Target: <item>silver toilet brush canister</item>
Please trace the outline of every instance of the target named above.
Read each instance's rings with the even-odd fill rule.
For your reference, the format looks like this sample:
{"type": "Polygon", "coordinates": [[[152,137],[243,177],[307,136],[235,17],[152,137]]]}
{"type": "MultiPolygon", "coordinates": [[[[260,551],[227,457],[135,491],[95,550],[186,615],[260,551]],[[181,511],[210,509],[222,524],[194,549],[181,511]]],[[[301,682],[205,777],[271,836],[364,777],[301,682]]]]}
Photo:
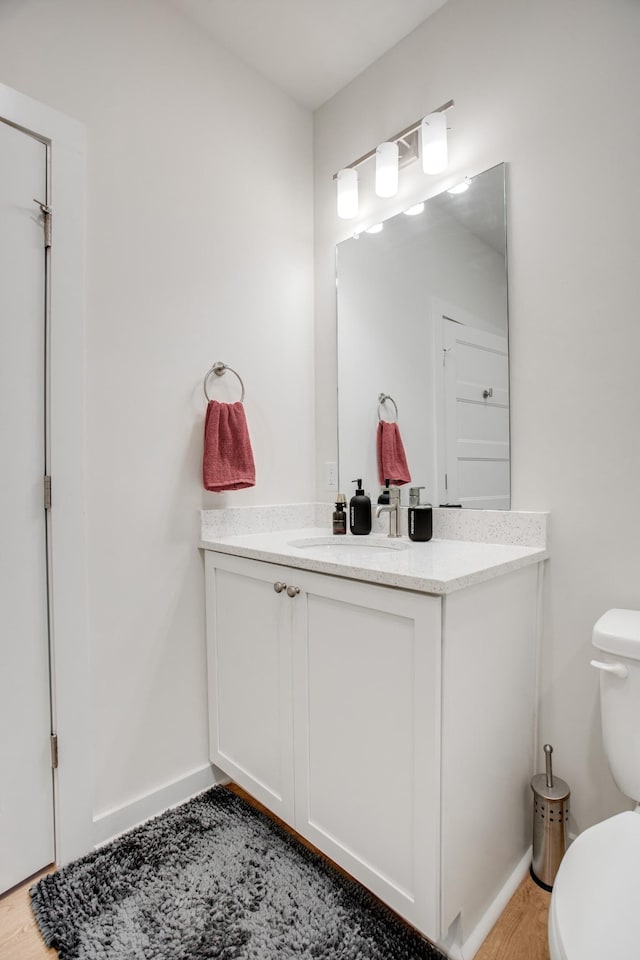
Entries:
{"type": "Polygon", "coordinates": [[[567,845],[567,837],[570,789],[567,783],[561,779],[553,776],[551,756],[554,748],[549,744],[545,744],[543,748],[545,753],[546,773],[533,776],[531,786],[534,796],[533,819],[533,852],[530,873],[533,880],[546,891],[551,891],[556,874],[567,845]]]}

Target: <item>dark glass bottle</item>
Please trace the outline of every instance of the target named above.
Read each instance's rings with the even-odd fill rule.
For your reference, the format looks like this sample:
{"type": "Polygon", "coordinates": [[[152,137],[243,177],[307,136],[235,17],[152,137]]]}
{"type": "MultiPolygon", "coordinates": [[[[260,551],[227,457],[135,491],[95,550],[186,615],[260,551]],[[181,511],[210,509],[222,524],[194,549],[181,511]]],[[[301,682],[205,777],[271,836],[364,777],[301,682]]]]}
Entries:
{"type": "Polygon", "coordinates": [[[346,498],[344,494],[338,493],[336,498],[335,509],[333,513],[333,535],[342,535],[346,534],[347,524],[347,517],[345,512],[346,504],[346,498]]]}

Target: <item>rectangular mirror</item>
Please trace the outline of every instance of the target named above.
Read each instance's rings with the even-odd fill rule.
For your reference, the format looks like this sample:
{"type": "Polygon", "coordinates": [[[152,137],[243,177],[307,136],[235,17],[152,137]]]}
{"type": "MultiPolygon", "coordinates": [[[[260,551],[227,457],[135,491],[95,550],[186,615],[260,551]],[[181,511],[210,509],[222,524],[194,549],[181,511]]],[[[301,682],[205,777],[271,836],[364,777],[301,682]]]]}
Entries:
{"type": "Polygon", "coordinates": [[[510,509],[508,323],[507,292],[505,165],[501,164],[465,181],[468,188],[459,193],[445,192],[385,221],[378,232],[363,232],[337,245],[338,434],[340,490],[349,495],[353,478],[360,477],[375,503],[380,484],[376,439],[379,419],[397,421],[413,486],[424,486],[423,501],[472,508],[510,509]]]}

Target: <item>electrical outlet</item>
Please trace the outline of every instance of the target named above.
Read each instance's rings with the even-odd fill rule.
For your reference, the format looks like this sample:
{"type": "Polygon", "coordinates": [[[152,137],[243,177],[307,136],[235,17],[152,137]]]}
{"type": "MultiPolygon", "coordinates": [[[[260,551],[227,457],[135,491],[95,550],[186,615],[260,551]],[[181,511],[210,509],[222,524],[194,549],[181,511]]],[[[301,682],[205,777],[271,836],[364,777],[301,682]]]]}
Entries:
{"type": "Polygon", "coordinates": [[[326,462],[325,465],[326,489],[330,491],[338,491],[338,477],[337,462],[326,462]]]}

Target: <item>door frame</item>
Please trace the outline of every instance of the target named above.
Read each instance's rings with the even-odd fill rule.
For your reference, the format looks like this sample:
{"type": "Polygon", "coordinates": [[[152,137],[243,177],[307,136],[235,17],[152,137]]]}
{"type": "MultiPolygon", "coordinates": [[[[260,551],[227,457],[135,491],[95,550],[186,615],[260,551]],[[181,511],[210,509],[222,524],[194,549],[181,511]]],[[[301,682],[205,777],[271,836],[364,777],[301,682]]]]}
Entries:
{"type": "Polygon", "coordinates": [[[56,863],[60,866],[93,849],[92,827],[93,799],[92,732],[87,582],[86,393],[84,297],[85,255],[86,136],[84,125],[0,83],[0,119],[47,144],[51,161],[49,202],[53,211],[53,243],[50,251],[48,357],[48,422],[49,470],[52,477],[52,508],[48,513],[49,534],[51,687],[53,728],[59,740],[59,765],[54,771],[54,812],[56,863]]]}

